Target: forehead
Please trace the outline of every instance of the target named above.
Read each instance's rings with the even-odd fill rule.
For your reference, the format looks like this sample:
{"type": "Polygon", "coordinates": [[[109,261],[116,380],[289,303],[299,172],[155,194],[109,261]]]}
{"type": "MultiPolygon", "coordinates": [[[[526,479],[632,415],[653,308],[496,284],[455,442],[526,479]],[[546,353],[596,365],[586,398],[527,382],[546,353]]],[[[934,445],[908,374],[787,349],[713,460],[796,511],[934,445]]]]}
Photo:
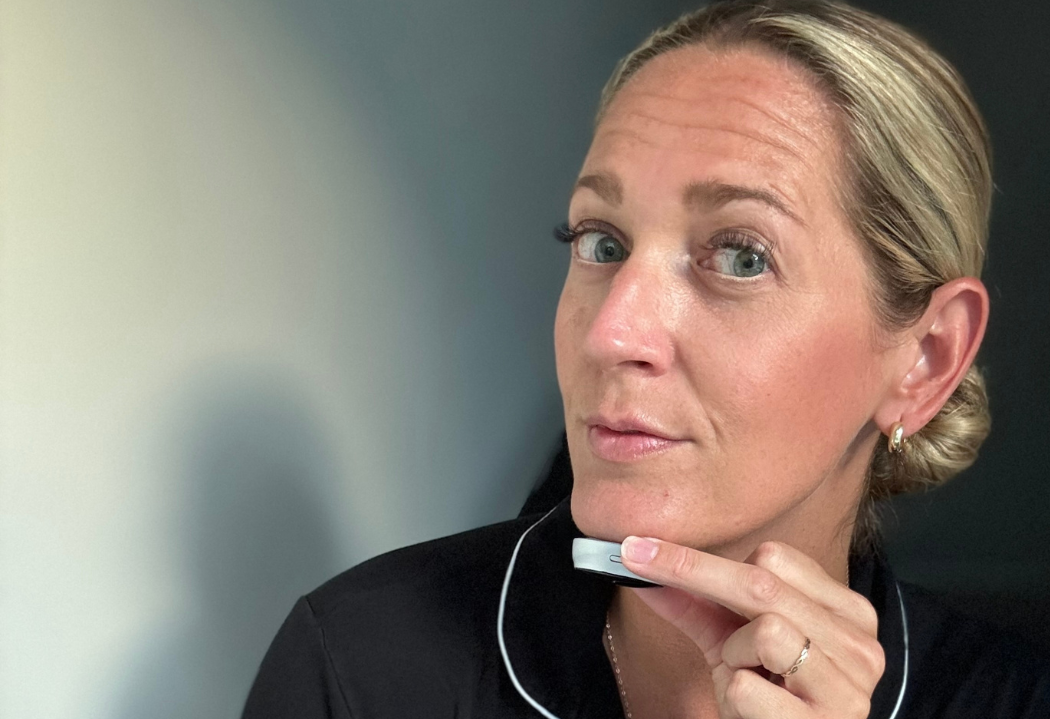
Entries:
{"type": "Polygon", "coordinates": [[[622,178],[627,189],[663,184],[683,173],[688,181],[716,180],[766,186],[803,212],[831,198],[839,178],[840,152],[835,113],[808,72],[791,61],[756,48],[711,49],[692,46],[664,53],[645,64],[617,93],[601,118],[583,171],[613,172],[622,178]]]}

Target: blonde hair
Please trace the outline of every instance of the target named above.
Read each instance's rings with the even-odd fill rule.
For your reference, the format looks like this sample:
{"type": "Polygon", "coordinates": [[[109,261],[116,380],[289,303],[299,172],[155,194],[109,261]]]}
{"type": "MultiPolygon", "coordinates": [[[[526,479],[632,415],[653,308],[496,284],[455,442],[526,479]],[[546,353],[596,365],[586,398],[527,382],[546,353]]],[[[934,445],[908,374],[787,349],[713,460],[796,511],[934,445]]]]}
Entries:
{"type": "MultiPolygon", "coordinates": [[[[839,113],[847,183],[841,201],[855,233],[868,254],[872,281],[872,305],[883,326],[893,331],[915,323],[926,309],[935,288],[962,276],[980,277],[985,253],[992,190],[990,141],[983,121],[958,72],[919,38],[885,19],[842,4],[820,0],[747,0],[711,4],[658,30],[619,63],[603,91],[596,122],[600,121],[614,96],[647,61],[670,50],[700,44],[717,49],[751,45],[790,59],[808,70],[839,113]]],[[[934,419],[906,440],[902,454],[890,454],[882,441],[876,444],[853,531],[853,550],[870,550],[878,536],[878,501],[897,494],[937,486],[972,464],[991,427],[984,381],[977,367],[970,367],[961,384],[934,419]]]]}

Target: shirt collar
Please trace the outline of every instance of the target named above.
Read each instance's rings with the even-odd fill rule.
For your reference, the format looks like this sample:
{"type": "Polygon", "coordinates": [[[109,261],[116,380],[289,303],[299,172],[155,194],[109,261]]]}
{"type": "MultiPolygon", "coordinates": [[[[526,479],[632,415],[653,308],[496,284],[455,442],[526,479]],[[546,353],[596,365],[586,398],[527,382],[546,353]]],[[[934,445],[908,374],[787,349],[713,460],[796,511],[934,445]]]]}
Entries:
{"type": "MultiPolygon", "coordinates": [[[[606,613],[614,587],[602,578],[575,570],[571,558],[571,540],[583,536],[572,521],[568,498],[529,527],[519,540],[507,569],[500,606],[498,634],[506,668],[517,690],[543,716],[556,719],[621,716],[618,690],[602,642],[606,613]]],[[[850,587],[870,600],[879,616],[878,638],[886,653],[886,669],[872,696],[871,719],[891,719],[895,713],[905,678],[906,654],[903,608],[896,582],[883,558],[877,555],[850,558],[850,587]]]]}

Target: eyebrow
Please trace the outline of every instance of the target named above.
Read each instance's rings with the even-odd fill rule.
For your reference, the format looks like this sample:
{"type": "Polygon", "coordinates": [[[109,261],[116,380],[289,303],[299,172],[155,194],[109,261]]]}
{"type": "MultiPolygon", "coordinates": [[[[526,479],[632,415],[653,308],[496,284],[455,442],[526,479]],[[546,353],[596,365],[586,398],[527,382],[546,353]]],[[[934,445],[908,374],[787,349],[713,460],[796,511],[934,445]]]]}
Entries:
{"type": "Polygon", "coordinates": [[[688,207],[699,209],[708,209],[717,208],[734,201],[745,200],[757,201],[792,219],[805,227],[805,222],[787,206],[783,200],[772,192],[763,189],[731,184],[712,180],[690,183],[683,192],[683,203],[688,207]]]}
{"type": "MultiPolygon", "coordinates": [[[[688,207],[698,209],[710,209],[717,208],[734,201],[747,200],[759,202],[805,226],[805,222],[795,213],[774,193],[763,189],[726,183],[714,180],[689,183],[683,193],[683,203],[688,207]]],[[[582,176],[576,181],[573,192],[583,188],[590,189],[602,199],[613,206],[620,206],[623,201],[623,187],[618,177],[609,173],[597,173],[582,176]]]]}
{"type": "Polygon", "coordinates": [[[578,179],[574,186],[573,193],[582,188],[588,188],[597,194],[601,199],[614,206],[620,206],[623,201],[623,187],[619,179],[614,175],[606,173],[598,173],[582,176],[578,179]]]}

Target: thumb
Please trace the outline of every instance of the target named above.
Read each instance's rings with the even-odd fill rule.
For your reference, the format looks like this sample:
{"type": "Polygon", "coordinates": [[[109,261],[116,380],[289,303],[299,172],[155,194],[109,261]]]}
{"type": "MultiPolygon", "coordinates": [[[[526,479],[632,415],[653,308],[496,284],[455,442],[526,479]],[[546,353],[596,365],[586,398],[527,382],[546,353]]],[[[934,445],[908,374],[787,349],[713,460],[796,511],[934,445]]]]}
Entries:
{"type": "Polygon", "coordinates": [[[709,666],[714,667],[722,662],[722,646],[732,633],[747,623],[747,619],[712,601],[672,587],[630,589],[656,614],[688,636],[701,650],[709,666]]]}

